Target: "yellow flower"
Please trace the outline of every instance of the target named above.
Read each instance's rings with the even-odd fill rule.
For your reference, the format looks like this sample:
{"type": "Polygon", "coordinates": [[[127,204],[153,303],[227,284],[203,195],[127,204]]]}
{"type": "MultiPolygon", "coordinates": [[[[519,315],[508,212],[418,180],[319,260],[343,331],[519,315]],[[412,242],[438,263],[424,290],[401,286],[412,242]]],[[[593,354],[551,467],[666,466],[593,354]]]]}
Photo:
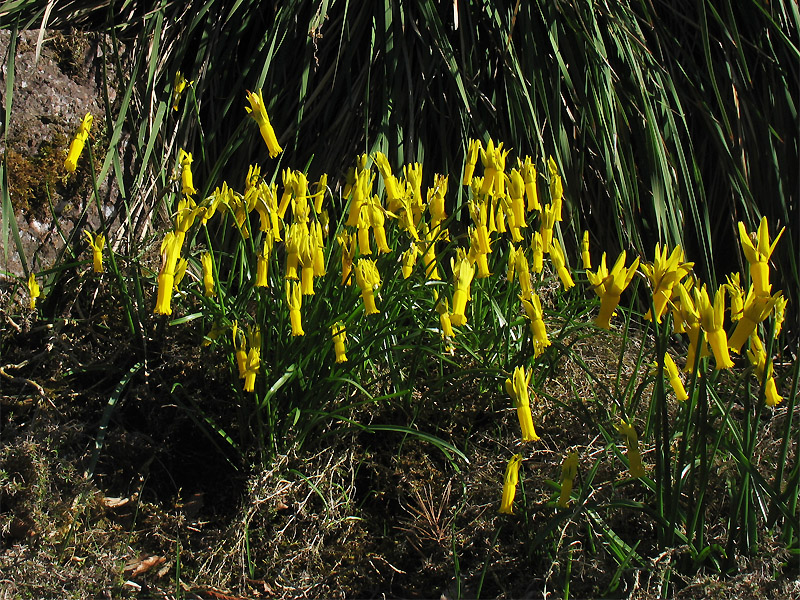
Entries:
{"type": "MultiPolygon", "coordinates": [[[[274,244],[273,236],[268,232],[264,237],[264,241],[261,252],[259,252],[257,259],[257,263],[255,287],[268,287],[268,281],[269,263],[274,244]]],[[[213,279],[211,283],[213,291],[213,279]]],[[[210,258],[208,263],[211,263],[210,258]]]]}
{"type": "Polygon", "coordinates": [[[728,341],[729,349],[738,354],[743,344],[751,335],[756,328],[756,326],[767,318],[779,301],[782,296],[782,292],[778,291],[772,296],[764,296],[757,293],[753,284],[744,303],[742,318],[738,321],[734,332],[728,341]]]}
{"type": "Polygon", "coordinates": [[[176,71],[173,87],[173,110],[177,112],[180,100],[186,88],[192,85],[195,82],[188,82],[180,71],[176,71]]]}
{"type": "Polygon", "coordinates": [[[562,216],[563,185],[561,177],[558,173],[558,169],[554,159],[550,155],[548,162],[548,167],[550,174],[550,191],[551,203],[556,221],[562,221],[562,216]]]}
{"type": "Polygon", "coordinates": [[[168,315],[172,314],[171,305],[171,299],[173,291],[177,267],[183,240],[182,237],[175,232],[168,232],[165,236],[160,248],[161,259],[162,263],[158,278],[158,289],[156,306],[154,312],[156,314],[164,314],[168,315]]]}
{"type": "Polygon", "coordinates": [[[375,262],[369,259],[359,258],[355,271],[356,283],[360,287],[362,299],[364,303],[365,311],[366,315],[377,314],[380,312],[376,307],[374,295],[376,289],[380,286],[381,280],[375,262]]]}
{"type": "Polygon", "coordinates": [[[606,329],[610,329],[610,321],[619,303],[621,294],[634,277],[639,263],[639,257],[636,258],[630,267],[625,268],[626,253],[623,249],[610,273],[607,269],[605,252],[601,259],[601,265],[596,273],[587,270],[587,276],[601,300],[601,307],[595,322],[597,326],[606,329]]]}
{"type": "Polygon", "coordinates": [[[724,329],[725,293],[725,288],[721,286],[715,294],[713,306],[711,302],[705,286],[694,290],[695,304],[700,314],[701,326],[712,349],[714,356],[717,370],[732,368],[733,364],[728,351],[728,342],[726,333],[724,329]]]}
{"type": "Polygon", "coordinates": [[[290,321],[293,337],[305,335],[302,326],[301,314],[302,298],[302,291],[300,282],[286,281],[286,294],[287,300],[290,310],[290,321]]]}
{"type": "Polygon", "coordinates": [[[434,290],[434,298],[436,311],[439,315],[442,337],[449,338],[455,337],[455,333],[452,327],[447,299],[439,300],[438,292],[434,290]]]}
{"type": "Polygon", "coordinates": [[[638,442],[638,437],[633,425],[621,419],[619,424],[615,426],[619,433],[624,437],[627,450],[627,457],[629,461],[629,472],[632,478],[644,477],[645,473],[642,463],[638,442]]]}
{"type": "Polygon", "coordinates": [[[477,228],[469,226],[469,230],[470,244],[468,256],[468,260],[476,265],[478,278],[487,278],[492,275],[489,270],[487,254],[480,252],[481,243],[477,228]]]}
{"type": "Polygon", "coordinates": [[[534,210],[541,211],[541,206],[538,198],[538,194],[536,182],[537,172],[535,166],[532,164],[530,156],[526,156],[525,161],[519,165],[525,188],[525,193],[527,200],[527,210],[530,211],[534,210]]]}
{"type": "Polygon", "coordinates": [[[84,232],[88,239],[93,255],[93,271],[96,273],[100,273],[104,272],[102,252],[105,244],[105,236],[101,233],[94,235],[86,229],[84,232]]]}
{"type": "MultiPolygon", "coordinates": [[[[672,289],[678,283],[691,271],[694,263],[684,263],[684,254],[681,246],[676,246],[668,258],[667,254],[668,250],[665,245],[663,252],[657,242],[655,249],[654,263],[642,263],[641,267],[650,282],[652,290],[653,304],[655,308],[656,322],[660,323],[672,295],[672,289]]],[[[651,310],[644,316],[649,321],[652,317],[651,310]]]]}
{"type": "Polygon", "coordinates": [[[416,262],[419,251],[416,245],[412,243],[409,249],[402,253],[402,258],[401,271],[404,279],[408,279],[411,275],[416,262]]]}
{"type": "Polygon", "coordinates": [[[542,248],[544,253],[549,253],[553,235],[553,230],[556,220],[556,213],[553,205],[548,203],[544,208],[540,215],[540,231],[542,239],[542,248]]]}
{"type": "Polygon", "coordinates": [[[27,284],[29,292],[30,299],[30,303],[29,305],[31,310],[35,309],[36,300],[41,294],[40,287],[33,272],[31,272],[29,276],[27,284]]]}
{"type": "Polygon", "coordinates": [[[516,227],[524,228],[528,227],[525,218],[525,206],[524,201],[525,187],[525,183],[522,175],[518,169],[512,169],[507,182],[512,211],[516,227]]]}
{"type": "Polygon", "coordinates": [[[774,334],[776,337],[780,334],[785,318],[785,311],[788,300],[786,297],[780,296],[776,302],[774,306],[774,310],[775,328],[774,334]]]}
{"type": "Polygon", "coordinates": [[[377,248],[379,253],[390,253],[391,249],[388,245],[385,229],[385,219],[384,210],[380,203],[378,196],[373,196],[368,205],[369,223],[372,228],[376,243],[377,248]]]}
{"type": "Polygon", "coordinates": [[[337,321],[332,327],[332,335],[336,360],[337,364],[349,361],[346,355],[345,340],[346,342],[346,332],[344,324],[340,321],[337,321]]]}
{"type": "Polygon", "coordinates": [[[460,326],[466,324],[467,320],[465,314],[466,305],[470,297],[470,286],[475,273],[475,269],[466,256],[463,250],[459,249],[458,260],[453,262],[453,273],[455,290],[453,297],[453,309],[451,317],[451,321],[453,325],[460,326]]]}
{"type": "Polygon", "coordinates": [[[307,228],[298,223],[292,223],[286,236],[286,269],[284,278],[288,280],[298,280],[297,269],[299,262],[301,249],[308,234],[307,228]]]}
{"type": "Polygon", "coordinates": [[[489,236],[487,225],[487,207],[488,201],[487,197],[483,196],[478,198],[474,197],[468,201],[468,207],[472,221],[475,226],[477,245],[477,251],[481,253],[487,254],[491,252],[489,236]]]}
{"type": "Polygon", "coordinates": [[[89,135],[93,119],[92,113],[87,113],[83,119],[71,143],[64,165],[67,171],[71,173],[75,171],[77,167],[77,162],[82,152],[89,135]]]}
{"type": "Polygon", "coordinates": [[[688,395],[679,374],[677,366],[669,353],[665,353],[664,358],[664,365],[669,382],[675,393],[678,400],[682,402],[688,400],[688,395]]]}
{"type": "Polygon", "coordinates": [[[763,379],[767,358],[764,346],[756,332],[750,336],[750,346],[747,352],[747,356],[754,369],[754,374],[758,380],[758,381],[763,383],[763,379]]]}
{"type": "Polygon", "coordinates": [[[518,475],[520,466],[523,459],[522,454],[515,454],[510,460],[506,468],[503,487],[501,505],[498,513],[507,514],[513,514],[513,504],[516,492],[516,488],[518,483],[518,475]]]}
{"type": "Polygon", "coordinates": [[[213,255],[207,251],[201,255],[201,261],[203,273],[204,295],[206,297],[213,297],[216,295],[215,288],[215,284],[213,274],[213,255]]]}
{"type": "Polygon", "coordinates": [[[591,267],[591,259],[589,247],[589,231],[585,230],[583,234],[581,245],[581,253],[582,265],[584,270],[589,270],[591,267]]]}
{"type": "Polygon", "coordinates": [[[531,296],[533,291],[530,273],[530,269],[524,249],[520,248],[514,255],[515,269],[517,277],[519,281],[522,297],[528,300],[531,296]]]}
{"type": "Polygon", "coordinates": [[[571,275],[569,271],[566,267],[566,258],[563,250],[560,245],[558,239],[553,239],[550,248],[550,258],[563,285],[565,292],[575,285],[571,275]]]}
{"type": "Polygon", "coordinates": [[[386,155],[381,152],[377,152],[374,156],[374,161],[384,181],[384,185],[386,192],[387,206],[391,212],[395,212],[398,208],[400,199],[402,195],[397,179],[392,173],[391,168],[388,162],[386,155]]]}
{"type": "Polygon", "coordinates": [[[472,180],[479,153],[483,150],[481,142],[478,140],[473,139],[469,142],[465,164],[464,173],[462,181],[462,185],[470,185],[472,180]]]}
{"type": "Polygon", "coordinates": [[[247,99],[251,105],[245,109],[256,122],[259,128],[261,135],[267,146],[271,158],[277,157],[282,151],[273,128],[268,117],[265,106],[261,89],[259,89],[254,93],[247,90],[247,99]]]}
{"type": "Polygon", "coordinates": [[[505,186],[504,175],[506,157],[509,151],[503,151],[503,142],[496,147],[490,138],[485,150],[480,149],[480,154],[484,169],[484,178],[481,193],[486,194],[494,198],[499,198],[505,196],[505,186]]]}
{"type": "Polygon", "coordinates": [[[749,264],[752,283],[756,296],[771,296],[771,286],[769,282],[769,266],[768,261],[785,229],[781,230],[770,245],[768,226],[766,217],[762,217],[757,232],[754,236],[755,243],[748,234],[744,223],[739,221],[738,225],[742,247],[749,264]]]}
{"type": "Polygon", "coordinates": [[[517,366],[514,370],[512,377],[505,380],[505,389],[514,402],[517,409],[517,413],[522,433],[522,440],[525,442],[538,441],[540,438],[536,433],[532,418],[528,388],[529,383],[533,372],[532,367],[526,374],[524,368],[517,366]]]}
{"type": "Polygon", "coordinates": [[[185,275],[188,265],[188,261],[184,258],[180,258],[178,262],[175,270],[174,281],[174,291],[178,291],[178,287],[182,280],[185,275]]]}
{"type": "Polygon", "coordinates": [[[557,505],[561,508],[567,508],[570,499],[574,484],[574,480],[577,474],[578,460],[579,460],[578,453],[573,451],[568,454],[562,464],[561,485],[561,489],[557,505]]]}
{"type": "Polygon", "coordinates": [[[536,273],[541,273],[543,269],[543,242],[540,230],[533,233],[531,246],[532,250],[532,271],[536,273]]]}
{"type": "Polygon", "coordinates": [[[255,380],[259,370],[260,364],[260,348],[256,347],[251,347],[247,355],[244,371],[244,392],[250,392],[254,391],[255,380]]]}
{"type": "MultiPolygon", "coordinates": [[[[685,372],[691,372],[694,367],[695,359],[697,355],[700,340],[701,320],[699,311],[685,286],[678,284],[676,287],[679,293],[679,304],[682,327],[689,337],[689,346],[687,354],[685,372]]],[[[704,340],[699,350],[701,358],[708,355],[708,350],[706,342],[704,340]]]]}
{"type": "Polygon", "coordinates": [[[425,266],[427,280],[440,280],[435,244],[437,239],[436,231],[430,229],[427,224],[422,223],[422,230],[424,237],[422,244],[424,248],[423,259],[423,263],[425,266]]]}
{"type": "Polygon", "coordinates": [[[355,236],[345,231],[338,234],[336,239],[342,250],[342,285],[352,285],[352,280],[350,276],[352,269],[352,264],[356,249],[355,236]]]}
{"type": "Polygon", "coordinates": [[[534,292],[529,300],[520,296],[526,316],[529,320],[529,327],[533,338],[534,352],[534,357],[538,357],[543,353],[545,348],[551,345],[548,337],[543,319],[543,314],[540,297],[534,292]]]}
{"type": "Polygon", "coordinates": [[[744,296],[744,292],[740,283],[740,273],[735,273],[727,276],[727,283],[722,285],[729,293],[731,300],[730,313],[731,321],[738,321],[743,316],[744,296]]]}
{"type": "Polygon", "coordinates": [[[191,168],[192,158],[192,154],[180,149],[178,156],[178,161],[181,166],[181,178],[182,188],[181,193],[188,196],[194,195],[197,191],[193,186],[193,177],[191,168]]]}

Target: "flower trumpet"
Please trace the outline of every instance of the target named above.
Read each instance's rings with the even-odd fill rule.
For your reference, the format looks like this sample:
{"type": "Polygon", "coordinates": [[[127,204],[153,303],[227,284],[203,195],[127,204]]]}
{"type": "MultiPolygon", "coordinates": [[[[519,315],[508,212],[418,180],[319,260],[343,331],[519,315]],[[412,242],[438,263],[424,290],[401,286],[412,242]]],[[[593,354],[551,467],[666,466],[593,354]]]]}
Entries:
{"type": "Polygon", "coordinates": [[[94,235],[90,232],[86,230],[84,232],[88,239],[93,255],[93,271],[96,273],[100,273],[104,272],[102,251],[105,244],[105,236],[101,233],[94,235]]]}
{"type": "Polygon", "coordinates": [[[247,100],[251,105],[245,109],[256,122],[259,128],[261,135],[267,146],[271,158],[275,158],[283,151],[278,142],[276,135],[267,114],[261,89],[254,93],[247,90],[247,100]]]}
{"type": "Polygon", "coordinates": [[[505,387],[507,392],[514,402],[517,409],[517,413],[522,432],[522,438],[524,442],[538,441],[540,438],[536,433],[532,418],[528,388],[533,371],[531,368],[526,375],[523,367],[515,367],[512,377],[505,380],[505,387]]]}
{"type": "Polygon", "coordinates": [[[523,458],[521,454],[516,454],[510,459],[505,472],[501,504],[499,513],[506,514],[513,514],[513,504],[516,492],[516,488],[518,483],[518,474],[523,458]]]}
{"type": "Polygon", "coordinates": [[[87,112],[82,121],[71,143],[64,165],[67,171],[71,173],[75,171],[77,167],[77,162],[82,152],[89,135],[93,119],[93,116],[87,112]]]}
{"type": "Polygon", "coordinates": [[[561,485],[561,489],[558,502],[557,504],[559,508],[567,508],[574,484],[574,480],[577,474],[578,460],[578,453],[573,451],[568,454],[562,464],[561,485]]]}

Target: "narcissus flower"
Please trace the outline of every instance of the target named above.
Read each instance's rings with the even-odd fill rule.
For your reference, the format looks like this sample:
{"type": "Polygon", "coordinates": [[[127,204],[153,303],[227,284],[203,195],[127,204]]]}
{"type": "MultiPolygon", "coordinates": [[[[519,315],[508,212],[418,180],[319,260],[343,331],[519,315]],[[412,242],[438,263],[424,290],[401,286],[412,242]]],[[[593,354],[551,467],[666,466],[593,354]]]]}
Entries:
{"type": "MultiPolygon", "coordinates": [[[[258,253],[256,274],[255,287],[268,287],[268,282],[269,264],[274,244],[273,236],[268,232],[264,237],[264,240],[261,251],[258,253]]],[[[211,283],[213,291],[213,278],[211,283]]]]}
{"type": "Polygon", "coordinates": [[[543,241],[540,231],[533,232],[531,247],[532,251],[532,262],[531,266],[534,273],[541,273],[543,269],[543,241]]]}
{"type": "Polygon", "coordinates": [[[100,273],[104,272],[102,252],[105,244],[105,236],[101,233],[94,235],[86,229],[84,232],[88,239],[93,255],[93,271],[96,273],[100,273]]]}
{"type": "Polygon", "coordinates": [[[505,389],[515,404],[524,442],[538,441],[540,439],[535,430],[532,418],[528,388],[533,371],[532,368],[526,373],[522,367],[515,367],[512,377],[505,380],[505,389]]]}
{"type": "Polygon", "coordinates": [[[567,291],[575,285],[572,277],[566,265],[566,258],[563,250],[559,243],[558,239],[553,239],[551,243],[550,252],[550,258],[557,273],[557,274],[561,281],[565,291],[567,291]]]}
{"type": "Polygon", "coordinates": [[[670,384],[678,400],[682,402],[688,400],[688,395],[685,390],[684,384],[679,375],[679,372],[677,366],[669,353],[665,353],[664,358],[664,367],[670,384]]]}
{"type": "Polygon", "coordinates": [[[583,234],[581,245],[581,253],[582,265],[584,270],[589,270],[591,267],[590,244],[589,235],[589,231],[585,230],[583,234]]]}
{"type": "Polygon", "coordinates": [[[778,291],[772,296],[764,296],[756,293],[754,284],[751,287],[744,304],[742,317],[738,322],[733,334],[728,341],[728,345],[731,350],[738,354],[742,346],[755,330],[757,325],[767,318],[782,296],[782,292],[778,291]]]}
{"type": "Polygon", "coordinates": [[[83,119],[71,143],[64,165],[67,171],[71,173],[76,170],[78,160],[88,139],[93,119],[92,113],[87,113],[83,119]]]}
{"type": "Polygon", "coordinates": [[[544,253],[549,253],[553,235],[553,230],[556,220],[556,213],[553,204],[549,204],[545,206],[540,215],[540,230],[542,241],[542,248],[544,253]]]}
{"type": "Polygon", "coordinates": [[[168,232],[165,236],[160,248],[161,259],[162,263],[158,278],[158,288],[156,306],[154,312],[156,314],[164,314],[168,315],[172,314],[171,305],[171,299],[174,288],[178,262],[183,240],[182,236],[175,232],[168,232]]]}
{"type": "Polygon", "coordinates": [[[438,292],[434,289],[434,298],[436,311],[439,315],[442,338],[451,338],[455,337],[455,333],[452,327],[447,299],[439,300],[438,292]]]}
{"type": "Polygon", "coordinates": [[[173,87],[173,110],[177,111],[179,106],[180,100],[187,87],[191,86],[195,82],[188,82],[180,71],[176,71],[173,87]]]}
{"type": "Polygon", "coordinates": [[[255,380],[259,370],[260,364],[260,349],[256,347],[250,347],[245,363],[244,376],[244,392],[253,392],[254,390],[255,380]]]}
{"type": "Polygon", "coordinates": [[[340,245],[342,252],[342,285],[352,285],[352,280],[350,275],[352,271],[352,266],[356,248],[356,244],[355,235],[344,231],[337,235],[336,241],[340,245]]]}
{"type": "Polygon", "coordinates": [[[741,243],[746,258],[750,266],[750,273],[753,287],[757,296],[771,296],[771,286],[769,282],[769,259],[774,250],[777,243],[786,228],[780,231],[770,245],[770,241],[766,216],[762,218],[756,234],[751,238],[742,222],[738,223],[741,243]]]}
{"type": "Polygon", "coordinates": [[[465,163],[464,173],[462,181],[462,185],[470,185],[473,177],[475,167],[477,163],[478,157],[483,148],[481,142],[478,140],[472,139],[469,143],[465,163]]]}
{"type": "Polygon", "coordinates": [[[31,310],[35,309],[36,300],[41,294],[40,287],[33,272],[31,272],[28,279],[27,283],[30,299],[29,305],[31,310]]]}
{"type": "Polygon", "coordinates": [[[465,314],[466,305],[470,297],[470,292],[471,282],[475,273],[475,268],[470,262],[463,250],[459,249],[458,259],[453,262],[453,274],[455,290],[453,297],[453,309],[451,317],[451,321],[453,325],[460,326],[464,325],[467,321],[465,314]]]}
{"type": "Polygon", "coordinates": [[[561,489],[558,502],[557,504],[559,508],[567,508],[570,499],[574,484],[574,480],[577,474],[577,469],[579,460],[578,453],[573,451],[566,456],[562,464],[561,485],[561,489]]]}
{"type": "Polygon", "coordinates": [[[727,276],[727,283],[723,284],[723,286],[727,291],[730,296],[730,313],[731,321],[738,321],[743,316],[744,296],[744,291],[741,286],[740,281],[740,275],[738,272],[727,276]]]}
{"type": "MultiPolygon", "coordinates": [[[[673,287],[683,279],[692,269],[693,263],[684,262],[684,254],[681,246],[676,246],[671,254],[667,256],[668,250],[666,246],[662,250],[657,242],[655,249],[654,263],[642,263],[641,268],[649,280],[652,291],[653,303],[655,308],[656,322],[660,323],[672,294],[673,287]]],[[[652,318],[652,314],[649,310],[645,316],[648,321],[652,318]]]]}
{"type": "Polygon", "coordinates": [[[526,156],[525,161],[519,165],[519,167],[525,187],[525,193],[527,200],[527,212],[532,210],[541,211],[541,206],[538,197],[538,192],[536,182],[537,172],[535,166],[532,164],[530,156],[526,156]]]}
{"type": "Polygon", "coordinates": [[[518,474],[523,458],[521,454],[515,454],[510,460],[506,468],[503,487],[501,503],[499,513],[506,514],[513,514],[513,504],[516,492],[516,488],[518,483],[518,474]]]}
{"type": "Polygon", "coordinates": [[[203,273],[204,295],[206,297],[213,297],[216,295],[215,288],[215,284],[213,274],[213,257],[211,253],[207,251],[201,255],[201,261],[203,273]]]}
{"type": "Polygon", "coordinates": [[[632,478],[644,477],[645,473],[642,463],[638,442],[638,437],[635,428],[628,422],[622,420],[615,427],[620,434],[624,437],[627,450],[627,456],[629,463],[629,472],[632,478]]]}
{"type": "Polygon", "coordinates": [[[533,338],[534,352],[534,357],[538,357],[543,353],[545,348],[551,345],[548,337],[543,319],[543,314],[540,297],[534,292],[529,300],[520,296],[526,315],[529,321],[529,327],[533,338]]]}
{"type": "Polygon", "coordinates": [[[506,158],[508,154],[508,150],[504,151],[502,142],[495,148],[493,141],[490,139],[485,149],[480,149],[480,154],[484,169],[484,178],[481,193],[495,198],[499,198],[505,196],[505,183],[504,174],[506,158]]]}
{"type": "Polygon", "coordinates": [[[254,93],[247,90],[247,99],[250,105],[246,110],[256,122],[259,128],[261,135],[267,146],[271,158],[275,158],[283,151],[279,144],[273,128],[268,117],[261,89],[254,93]]]}
{"type": "Polygon", "coordinates": [[[286,296],[290,311],[290,321],[293,337],[301,336],[305,335],[302,325],[301,311],[302,303],[302,294],[301,283],[294,281],[286,281],[286,296]]]}
{"type": "Polygon", "coordinates": [[[554,158],[550,155],[548,162],[548,168],[550,175],[550,191],[551,203],[556,221],[562,221],[562,216],[563,188],[561,176],[558,173],[558,169],[554,158]]]}
{"type": "Polygon", "coordinates": [[[682,329],[689,337],[689,344],[686,361],[685,372],[691,372],[694,368],[694,364],[699,350],[701,358],[709,354],[705,339],[700,346],[701,317],[699,311],[685,286],[679,284],[675,286],[679,293],[679,298],[680,320],[682,325],[682,329]]]}
{"type": "Polygon", "coordinates": [[[717,370],[732,368],[733,364],[728,351],[728,342],[726,333],[724,329],[725,293],[725,287],[720,287],[716,293],[712,304],[704,285],[701,289],[694,289],[695,305],[700,314],[701,326],[712,349],[717,370]]]}
{"type": "Polygon", "coordinates": [[[374,156],[374,161],[383,179],[386,192],[387,207],[391,212],[395,212],[399,206],[400,199],[403,195],[399,184],[395,176],[393,175],[386,155],[381,152],[377,152],[374,156]]]}
{"type": "Polygon", "coordinates": [[[360,258],[356,266],[355,271],[356,283],[360,287],[362,299],[364,303],[365,311],[366,315],[377,314],[380,312],[377,308],[375,302],[374,294],[380,285],[381,281],[375,262],[369,259],[360,258]]]}
{"type": "Polygon", "coordinates": [[[341,321],[337,321],[332,327],[332,336],[337,364],[349,361],[347,360],[345,343],[346,339],[346,330],[344,325],[341,321]]]}
{"type": "Polygon", "coordinates": [[[178,156],[178,161],[181,166],[181,178],[182,188],[181,193],[188,196],[194,195],[197,191],[193,186],[193,177],[191,168],[192,158],[192,154],[180,149],[178,156]]]}
{"type": "Polygon", "coordinates": [[[639,257],[636,258],[630,267],[625,268],[626,253],[623,249],[611,271],[607,271],[605,252],[601,259],[601,264],[596,273],[587,270],[587,277],[601,300],[601,307],[595,322],[597,326],[606,329],[610,329],[610,321],[619,303],[621,294],[634,277],[639,263],[639,257]]]}

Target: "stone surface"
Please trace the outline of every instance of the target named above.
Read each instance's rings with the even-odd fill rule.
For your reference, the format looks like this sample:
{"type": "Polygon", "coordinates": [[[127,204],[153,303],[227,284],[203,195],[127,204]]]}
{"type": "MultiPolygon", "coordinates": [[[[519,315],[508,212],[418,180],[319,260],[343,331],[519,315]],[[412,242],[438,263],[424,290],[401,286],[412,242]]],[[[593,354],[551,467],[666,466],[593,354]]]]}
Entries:
{"type": "MultiPolygon", "coordinates": [[[[2,60],[0,91],[3,97],[0,109],[0,154],[5,160],[10,198],[23,249],[24,259],[20,257],[13,232],[8,228],[8,248],[3,247],[4,236],[0,230],[0,281],[5,293],[16,286],[27,270],[39,272],[53,266],[75,227],[96,230],[100,225],[93,192],[88,144],[82,155],[76,173],[68,174],[62,165],[69,143],[84,115],[90,111],[94,118],[90,141],[93,147],[96,170],[103,157],[102,142],[106,135],[104,85],[102,79],[103,51],[99,34],[47,31],[42,37],[38,58],[39,30],[19,32],[13,61],[14,73],[13,95],[9,100],[5,93],[9,67],[10,31],[0,31],[0,56],[2,60]],[[5,124],[5,106],[11,100],[11,119],[5,124]]],[[[117,196],[115,186],[100,182],[100,197],[107,215],[117,196]]],[[[114,109],[117,94],[110,87],[107,92],[109,105],[114,109]]]]}

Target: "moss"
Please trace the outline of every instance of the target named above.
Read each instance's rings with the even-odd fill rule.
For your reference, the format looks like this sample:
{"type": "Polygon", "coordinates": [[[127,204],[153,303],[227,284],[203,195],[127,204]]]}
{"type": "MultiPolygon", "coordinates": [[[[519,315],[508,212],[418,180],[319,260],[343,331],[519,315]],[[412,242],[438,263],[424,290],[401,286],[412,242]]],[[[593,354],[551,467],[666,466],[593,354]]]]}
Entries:
{"type": "Polygon", "coordinates": [[[63,162],[69,140],[63,134],[56,134],[51,141],[43,143],[35,155],[28,158],[11,148],[7,149],[3,158],[7,169],[10,195],[13,208],[40,217],[47,207],[47,197],[55,192],[63,195],[65,190],[64,177],[66,173],[63,162]]]}

